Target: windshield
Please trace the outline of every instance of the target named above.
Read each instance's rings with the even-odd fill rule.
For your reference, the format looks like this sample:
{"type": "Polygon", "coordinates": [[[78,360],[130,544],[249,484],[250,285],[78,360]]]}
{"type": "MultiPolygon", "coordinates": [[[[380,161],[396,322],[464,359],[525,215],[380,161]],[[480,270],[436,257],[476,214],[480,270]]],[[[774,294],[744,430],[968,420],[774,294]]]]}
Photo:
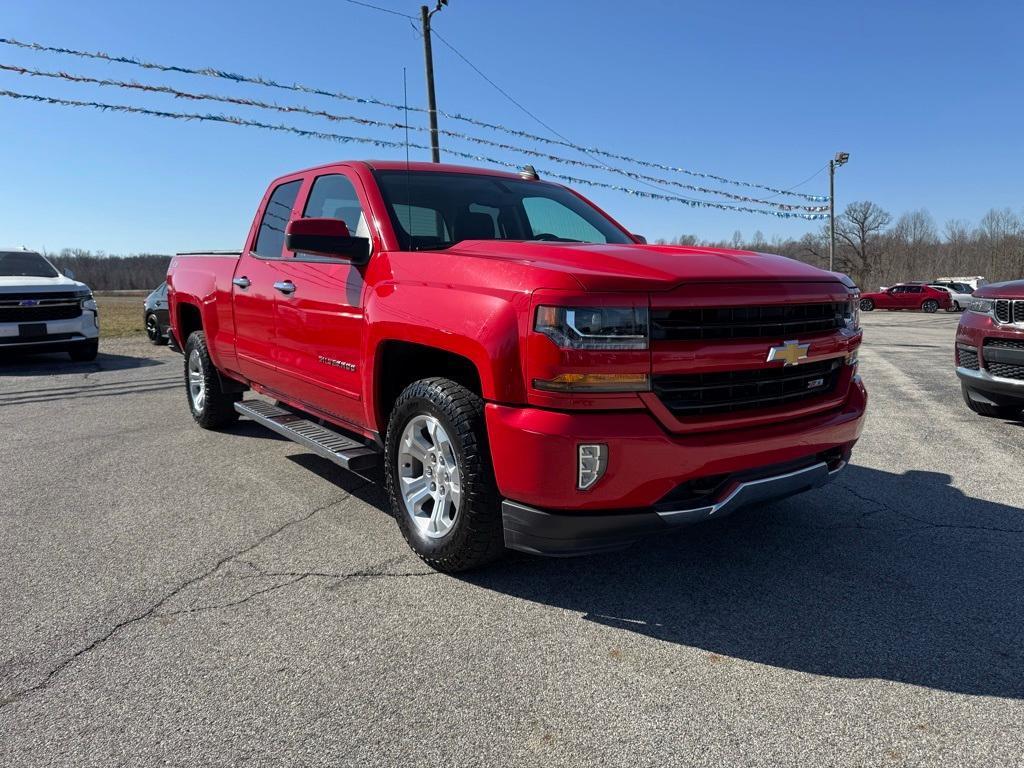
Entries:
{"type": "Polygon", "coordinates": [[[58,273],[52,265],[36,252],[0,252],[0,276],[11,276],[44,277],[51,278],[58,277],[58,273]]]}
{"type": "Polygon", "coordinates": [[[444,249],[464,240],[500,240],[624,244],[633,242],[625,233],[598,211],[564,188],[542,182],[483,175],[440,172],[377,171],[376,176],[396,233],[404,250],[444,249]]]}

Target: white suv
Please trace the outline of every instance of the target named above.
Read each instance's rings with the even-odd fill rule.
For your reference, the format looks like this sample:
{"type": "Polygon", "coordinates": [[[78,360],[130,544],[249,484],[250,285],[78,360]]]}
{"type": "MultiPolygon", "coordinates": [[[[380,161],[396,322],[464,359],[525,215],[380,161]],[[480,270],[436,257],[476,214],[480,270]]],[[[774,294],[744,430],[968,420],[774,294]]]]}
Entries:
{"type": "Polygon", "coordinates": [[[67,351],[73,361],[95,360],[98,350],[99,326],[97,306],[90,289],[82,283],[75,281],[71,272],[63,275],[39,253],[21,249],[0,249],[0,352],[7,350],[25,352],[67,351]]]}

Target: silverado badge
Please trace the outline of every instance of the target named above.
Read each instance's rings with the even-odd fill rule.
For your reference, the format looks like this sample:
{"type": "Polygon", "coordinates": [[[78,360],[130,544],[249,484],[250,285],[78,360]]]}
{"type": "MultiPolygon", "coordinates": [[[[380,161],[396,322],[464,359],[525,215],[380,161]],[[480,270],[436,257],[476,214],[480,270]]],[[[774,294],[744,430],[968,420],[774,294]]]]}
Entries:
{"type": "Polygon", "coordinates": [[[768,352],[767,358],[767,362],[778,361],[784,361],[784,367],[797,365],[799,361],[807,358],[810,344],[802,344],[797,340],[788,340],[779,346],[771,347],[768,352]]]}

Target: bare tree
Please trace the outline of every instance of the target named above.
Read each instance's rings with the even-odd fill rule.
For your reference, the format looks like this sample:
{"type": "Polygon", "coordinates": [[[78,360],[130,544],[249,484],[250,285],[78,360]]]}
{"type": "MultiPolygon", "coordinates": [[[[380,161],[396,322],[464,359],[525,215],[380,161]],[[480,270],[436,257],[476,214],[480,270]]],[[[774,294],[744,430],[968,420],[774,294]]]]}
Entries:
{"type": "Polygon", "coordinates": [[[884,253],[882,235],[891,221],[891,215],[872,201],[858,201],[848,205],[837,221],[836,230],[837,238],[846,246],[839,250],[839,263],[843,271],[848,272],[860,286],[866,285],[869,278],[876,276],[881,272],[884,253]]]}

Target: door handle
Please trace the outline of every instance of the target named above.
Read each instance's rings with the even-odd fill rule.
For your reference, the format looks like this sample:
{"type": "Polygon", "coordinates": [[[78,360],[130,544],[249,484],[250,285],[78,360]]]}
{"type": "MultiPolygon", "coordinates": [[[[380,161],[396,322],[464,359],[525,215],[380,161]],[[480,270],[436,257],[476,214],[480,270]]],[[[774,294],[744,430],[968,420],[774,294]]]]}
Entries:
{"type": "Polygon", "coordinates": [[[245,276],[241,276],[233,279],[232,284],[244,290],[248,288],[251,284],[250,280],[245,276]]]}
{"type": "Polygon", "coordinates": [[[273,287],[280,292],[287,295],[294,293],[295,289],[293,282],[289,280],[274,282],[273,287]]]}

